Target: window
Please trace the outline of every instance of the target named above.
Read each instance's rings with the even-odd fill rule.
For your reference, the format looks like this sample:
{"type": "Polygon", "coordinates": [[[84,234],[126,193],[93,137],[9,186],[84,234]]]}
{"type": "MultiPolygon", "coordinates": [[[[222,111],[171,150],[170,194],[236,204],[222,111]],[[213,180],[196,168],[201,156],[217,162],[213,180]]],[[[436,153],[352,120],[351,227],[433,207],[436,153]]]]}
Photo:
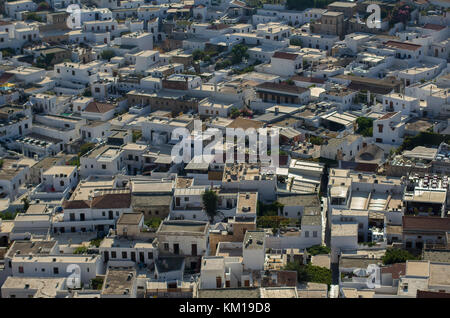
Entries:
{"type": "Polygon", "coordinates": [[[308,238],[309,236],[309,231],[305,231],[305,237],[308,238]]]}
{"type": "Polygon", "coordinates": [[[148,252],[148,259],[153,259],[153,252],[148,252]]]}
{"type": "Polygon", "coordinates": [[[164,250],[168,251],[169,249],[169,244],[168,243],[164,243],[164,250]]]}
{"type": "Polygon", "coordinates": [[[384,132],[383,131],[383,125],[379,124],[378,127],[379,134],[380,133],[384,132]]]}
{"type": "Polygon", "coordinates": [[[24,273],[24,269],[23,266],[19,266],[18,271],[19,269],[19,273],[24,273]]]}
{"type": "Polygon", "coordinates": [[[113,251],[111,253],[111,258],[116,258],[116,253],[117,252],[113,251]]]}
{"type": "Polygon", "coordinates": [[[127,252],[123,251],[125,252],[122,252],[122,258],[126,259],[127,257],[127,252]]]}
{"type": "Polygon", "coordinates": [[[54,267],[53,269],[53,273],[55,274],[59,274],[59,268],[58,267],[54,267]]]}
{"type": "Polygon", "coordinates": [[[313,231],[313,237],[316,238],[317,236],[317,231],[313,231]]]}
{"type": "Polygon", "coordinates": [[[106,169],[106,165],[104,164],[102,164],[102,169],[105,170],[106,169]]]}

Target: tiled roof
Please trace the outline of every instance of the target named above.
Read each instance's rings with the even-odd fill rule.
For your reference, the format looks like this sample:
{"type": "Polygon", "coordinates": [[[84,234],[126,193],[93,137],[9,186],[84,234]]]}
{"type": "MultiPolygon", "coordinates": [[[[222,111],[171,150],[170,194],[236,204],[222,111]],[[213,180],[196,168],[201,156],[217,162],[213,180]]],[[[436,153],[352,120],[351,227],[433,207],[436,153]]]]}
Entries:
{"type": "Polygon", "coordinates": [[[99,209],[112,209],[129,208],[131,205],[131,193],[115,193],[113,194],[107,194],[93,198],[91,205],[92,208],[99,209]]]}
{"type": "Polygon", "coordinates": [[[83,110],[87,112],[98,113],[105,113],[115,108],[115,106],[111,104],[95,102],[90,102],[86,108],[83,110]]]}
{"type": "Polygon", "coordinates": [[[392,274],[392,279],[399,279],[400,276],[405,275],[406,271],[406,263],[397,263],[395,264],[394,264],[387,266],[381,268],[381,274],[390,273],[392,274]]]}
{"type": "Polygon", "coordinates": [[[421,230],[442,231],[450,231],[450,218],[431,217],[411,216],[403,216],[403,230],[421,230]]]}
{"type": "Polygon", "coordinates": [[[379,120],[383,120],[388,119],[392,117],[398,113],[399,112],[391,112],[387,113],[381,117],[380,116],[379,120]]]}
{"type": "Polygon", "coordinates": [[[426,29],[430,29],[435,31],[439,31],[446,28],[446,26],[442,26],[442,25],[427,23],[429,24],[424,25],[423,28],[426,29]]]}
{"type": "Polygon", "coordinates": [[[87,208],[102,209],[114,209],[129,208],[131,205],[131,193],[108,193],[100,196],[94,197],[91,201],[85,200],[72,200],[66,201],[62,204],[64,209],[83,209],[87,208]]]}
{"type": "Polygon", "coordinates": [[[444,292],[433,291],[429,291],[417,290],[416,298],[450,298],[450,293],[444,292]]]}
{"type": "Polygon", "coordinates": [[[65,201],[63,204],[63,208],[66,209],[80,209],[89,208],[90,206],[90,205],[89,201],[81,200],[72,200],[70,201],[65,201]]]}
{"type": "Polygon", "coordinates": [[[414,51],[421,48],[423,46],[419,45],[410,43],[401,42],[397,41],[387,41],[385,44],[385,45],[396,48],[401,49],[411,50],[414,51]]]}
{"type": "Polygon", "coordinates": [[[297,54],[282,52],[275,52],[273,55],[274,58],[285,59],[291,60],[295,60],[298,56],[297,54]]]}

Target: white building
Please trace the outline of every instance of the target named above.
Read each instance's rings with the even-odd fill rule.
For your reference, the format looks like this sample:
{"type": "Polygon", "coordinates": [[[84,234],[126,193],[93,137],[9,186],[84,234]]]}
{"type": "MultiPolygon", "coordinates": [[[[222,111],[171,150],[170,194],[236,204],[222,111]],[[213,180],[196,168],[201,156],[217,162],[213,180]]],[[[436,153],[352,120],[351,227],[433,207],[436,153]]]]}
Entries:
{"type": "Polygon", "coordinates": [[[68,284],[75,284],[72,286],[81,286],[81,284],[89,284],[91,280],[103,272],[102,268],[101,257],[98,255],[56,255],[50,256],[28,255],[16,255],[11,259],[12,269],[12,275],[19,277],[68,277],[68,284]]]}
{"type": "Polygon", "coordinates": [[[416,113],[418,115],[420,111],[419,103],[419,99],[417,98],[398,93],[391,93],[387,95],[383,95],[383,107],[384,111],[389,112],[400,112],[401,115],[408,116],[412,113],[416,113]]]}
{"type": "Polygon", "coordinates": [[[42,175],[42,184],[50,191],[63,192],[67,187],[74,188],[78,183],[78,170],[76,166],[53,166],[45,171],[42,175]]]}
{"type": "Polygon", "coordinates": [[[266,235],[264,231],[247,231],[244,238],[243,245],[243,261],[244,269],[251,270],[263,270],[264,268],[265,257],[266,241],[266,235]]]}
{"type": "Polygon", "coordinates": [[[383,144],[400,145],[403,141],[404,132],[405,128],[405,122],[401,115],[401,112],[390,112],[373,121],[373,139],[376,143],[383,144]]]}

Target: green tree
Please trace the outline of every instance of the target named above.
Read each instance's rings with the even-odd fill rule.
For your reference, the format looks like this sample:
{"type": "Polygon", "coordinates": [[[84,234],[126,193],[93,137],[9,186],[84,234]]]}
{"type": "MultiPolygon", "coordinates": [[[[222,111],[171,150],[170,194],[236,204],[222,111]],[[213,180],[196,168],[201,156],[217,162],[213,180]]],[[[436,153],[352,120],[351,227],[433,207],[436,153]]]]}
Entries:
{"type": "Polygon", "coordinates": [[[133,130],[132,135],[133,142],[135,142],[141,138],[142,136],[142,132],[138,130],[133,130]]]}
{"type": "Polygon", "coordinates": [[[230,115],[232,119],[234,119],[240,116],[241,113],[240,113],[239,109],[235,108],[237,107],[232,107],[230,111],[230,115]]]}
{"type": "Polygon", "coordinates": [[[331,250],[330,249],[329,247],[320,245],[315,245],[313,246],[307,249],[307,250],[309,254],[315,256],[313,255],[325,254],[329,254],[331,250]]]}
{"type": "Polygon", "coordinates": [[[28,198],[29,197],[25,197],[20,200],[23,202],[23,210],[25,213],[28,209],[30,205],[30,202],[28,198]]]}
{"type": "Polygon", "coordinates": [[[315,145],[321,145],[323,144],[325,140],[322,137],[318,136],[310,136],[309,141],[311,143],[315,145]]]}
{"type": "Polygon", "coordinates": [[[302,46],[302,41],[300,39],[296,38],[292,38],[291,40],[290,38],[290,45],[297,46],[302,46]]]}
{"type": "Polygon", "coordinates": [[[76,248],[74,252],[74,254],[83,254],[87,253],[88,248],[85,246],[81,246],[77,248],[76,248]]]}
{"type": "Polygon", "coordinates": [[[29,12],[31,13],[27,13],[25,17],[25,20],[35,21],[39,22],[43,22],[42,18],[34,12],[29,12]]]}
{"type": "Polygon", "coordinates": [[[107,60],[110,61],[110,59],[114,57],[116,55],[114,51],[109,49],[107,49],[103,51],[102,50],[101,57],[103,60],[107,60]]]}
{"type": "Polygon", "coordinates": [[[385,254],[382,258],[383,264],[387,265],[389,264],[400,263],[404,263],[408,260],[416,260],[417,258],[409,252],[403,249],[391,248],[392,249],[387,249],[385,254]]]}
{"type": "Polygon", "coordinates": [[[285,81],[285,83],[292,86],[293,85],[295,85],[294,81],[291,79],[289,79],[285,81]]]}
{"type": "Polygon", "coordinates": [[[16,51],[14,49],[10,48],[5,48],[1,50],[3,58],[10,57],[14,56],[16,53],[16,51]]]}
{"type": "Polygon", "coordinates": [[[362,117],[358,117],[356,121],[356,122],[358,126],[356,132],[366,137],[372,137],[373,133],[373,120],[372,118],[362,117]]]}
{"type": "Polygon", "coordinates": [[[282,227],[284,227],[290,224],[290,219],[286,218],[286,217],[274,215],[269,215],[271,216],[259,216],[257,219],[257,227],[260,228],[269,228],[276,229],[276,230],[282,227]]]}
{"type": "Polygon", "coordinates": [[[91,97],[92,95],[92,93],[90,89],[88,88],[83,92],[83,96],[86,97],[91,97]]]}
{"type": "Polygon", "coordinates": [[[149,220],[145,221],[145,225],[149,227],[154,229],[158,229],[161,222],[162,222],[161,218],[155,217],[151,217],[149,220]]]}
{"type": "Polygon", "coordinates": [[[53,53],[51,53],[44,56],[39,56],[36,60],[36,65],[37,67],[46,69],[52,66],[51,65],[51,64],[55,56],[55,54],[53,53]]]}
{"type": "Polygon", "coordinates": [[[92,289],[97,290],[101,290],[103,285],[104,279],[103,277],[97,277],[93,279],[91,279],[91,283],[92,289]]]}
{"type": "Polygon", "coordinates": [[[0,219],[5,220],[14,220],[16,215],[19,212],[17,211],[15,212],[8,212],[0,213],[0,219]]]}
{"type": "Polygon", "coordinates": [[[330,287],[332,280],[332,275],[331,270],[324,267],[316,266],[310,264],[306,265],[302,264],[298,262],[291,262],[286,265],[284,269],[287,270],[297,271],[297,278],[300,283],[312,282],[326,284],[330,287]]]}
{"type": "Polygon", "coordinates": [[[50,8],[49,4],[44,1],[43,1],[38,4],[37,11],[46,11],[50,10],[50,8]]]}
{"type": "Polygon", "coordinates": [[[97,238],[90,241],[90,243],[91,246],[94,246],[98,248],[100,245],[102,241],[102,239],[101,238],[97,238]]]}
{"type": "Polygon", "coordinates": [[[248,58],[249,56],[248,51],[247,53],[248,48],[247,46],[240,44],[238,44],[233,47],[231,51],[231,62],[234,64],[238,64],[242,62],[243,58],[248,58]]]}
{"type": "Polygon", "coordinates": [[[266,204],[258,200],[257,205],[257,215],[260,216],[278,216],[278,210],[280,209],[282,213],[284,205],[276,201],[269,204],[266,204]]]}
{"type": "Polygon", "coordinates": [[[217,209],[218,201],[218,196],[215,191],[214,191],[210,189],[204,192],[202,196],[203,205],[206,213],[210,221],[210,223],[214,223],[214,218],[220,213],[217,209]]]}
{"type": "Polygon", "coordinates": [[[80,146],[80,151],[79,155],[80,157],[87,153],[88,152],[95,147],[96,144],[94,143],[89,142],[87,143],[86,143],[80,146]]]}
{"type": "Polygon", "coordinates": [[[202,51],[198,49],[197,49],[193,51],[192,55],[194,60],[201,60],[205,57],[205,53],[202,51]]]}

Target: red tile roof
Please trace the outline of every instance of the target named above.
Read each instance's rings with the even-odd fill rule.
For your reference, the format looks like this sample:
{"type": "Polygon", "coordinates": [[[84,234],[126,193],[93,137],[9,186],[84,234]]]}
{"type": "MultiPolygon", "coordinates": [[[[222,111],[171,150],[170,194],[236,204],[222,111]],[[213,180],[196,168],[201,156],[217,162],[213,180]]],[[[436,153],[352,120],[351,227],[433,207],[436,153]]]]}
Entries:
{"type": "Polygon", "coordinates": [[[419,230],[442,231],[446,231],[444,232],[450,231],[450,218],[432,217],[410,216],[403,216],[403,230],[419,230]]]}
{"type": "Polygon", "coordinates": [[[398,113],[399,112],[391,112],[387,113],[381,117],[380,116],[379,120],[383,120],[388,119],[392,117],[398,113]]]}
{"type": "Polygon", "coordinates": [[[273,57],[275,58],[291,60],[294,60],[299,56],[296,54],[284,52],[280,52],[278,51],[274,53],[273,57]]]}
{"type": "Polygon", "coordinates": [[[14,74],[8,73],[7,72],[3,73],[0,77],[0,84],[3,84],[8,82],[10,78],[14,76],[14,74]]]}
{"type": "Polygon", "coordinates": [[[131,205],[131,193],[115,193],[113,194],[106,194],[98,197],[94,197],[91,203],[91,208],[100,209],[114,209],[129,208],[131,205]]]}
{"type": "Polygon", "coordinates": [[[427,291],[417,290],[416,298],[450,298],[450,293],[445,292],[431,291],[427,291]]]}
{"type": "Polygon", "coordinates": [[[398,278],[402,275],[405,275],[406,271],[406,263],[398,263],[394,264],[387,266],[381,268],[381,274],[390,273],[392,274],[392,279],[400,279],[398,278]]]}
{"type": "Polygon", "coordinates": [[[401,49],[411,50],[414,51],[419,49],[423,46],[419,45],[410,43],[401,42],[397,41],[388,41],[384,44],[390,47],[401,49]]]}
{"type": "Polygon", "coordinates": [[[64,201],[63,204],[63,208],[66,209],[81,209],[90,208],[90,203],[89,201],[81,200],[73,200],[69,201],[64,201]]]}
{"type": "Polygon", "coordinates": [[[111,104],[95,102],[90,102],[86,108],[83,110],[87,112],[98,113],[105,113],[115,108],[115,106],[111,104]]]}
{"type": "Polygon", "coordinates": [[[424,25],[424,27],[422,28],[434,30],[436,31],[439,31],[446,28],[446,26],[442,26],[442,25],[427,23],[429,24],[424,25]]]}
{"type": "Polygon", "coordinates": [[[131,193],[108,193],[103,195],[95,197],[91,200],[71,200],[63,202],[63,209],[84,209],[88,208],[101,209],[114,209],[129,208],[131,205],[131,193]]]}

